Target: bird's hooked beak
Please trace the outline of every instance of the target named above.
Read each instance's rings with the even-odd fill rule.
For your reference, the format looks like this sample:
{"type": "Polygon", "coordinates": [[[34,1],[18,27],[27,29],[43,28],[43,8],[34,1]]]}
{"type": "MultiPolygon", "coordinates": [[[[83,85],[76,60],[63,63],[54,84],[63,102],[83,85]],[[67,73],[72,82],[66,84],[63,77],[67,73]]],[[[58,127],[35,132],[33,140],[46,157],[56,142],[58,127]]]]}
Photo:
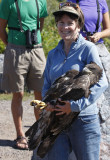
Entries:
{"type": "Polygon", "coordinates": [[[31,106],[33,106],[38,109],[42,109],[41,110],[45,108],[46,106],[47,108],[47,104],[45,102],[38,100],[32,100],[30,103],[31,106]]]}
{"type": "Polygon", "coordinates": [[[89,76],[92,72],[86,67],[84,67],[82,73],[87,74],[89,74],[89,76]]]}

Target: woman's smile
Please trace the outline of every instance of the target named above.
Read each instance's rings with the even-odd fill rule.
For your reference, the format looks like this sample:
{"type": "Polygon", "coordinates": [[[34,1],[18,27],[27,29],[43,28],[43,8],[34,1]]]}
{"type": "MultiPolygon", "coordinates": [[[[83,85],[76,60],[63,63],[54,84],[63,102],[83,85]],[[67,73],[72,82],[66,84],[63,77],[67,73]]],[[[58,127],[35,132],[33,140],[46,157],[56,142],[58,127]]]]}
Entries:
{"type": "Polygon", "coordinates": [[[79,29],[77,25],[77,22],[69,17],[70,16],[64,15],[60,20],[60,22],[59,20],[57,24],[58,30],[58,31],[60,35],[63,40],[70,40],[75,41],[76,40],[78,35],[79,35],[79,29]]]}

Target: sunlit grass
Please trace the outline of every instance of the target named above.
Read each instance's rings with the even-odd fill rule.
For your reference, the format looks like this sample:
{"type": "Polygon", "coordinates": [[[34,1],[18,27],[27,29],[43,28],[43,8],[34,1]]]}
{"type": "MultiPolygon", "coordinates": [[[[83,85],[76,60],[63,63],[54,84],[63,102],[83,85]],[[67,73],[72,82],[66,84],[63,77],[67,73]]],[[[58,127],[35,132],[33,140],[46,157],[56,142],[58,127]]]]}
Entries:
{"type": "MultiPolygon", "coordinates": [[[[10,93],[6,94],[8,93],[4,94],[0,94],[0,100],[11,100],[12,98],[12,94],[10,93]]],[[[25,101],[29,99],[33,99],[34,95],[33,97],[33,94],[26,92],[24,94],[23,101],[25,101]]]]}

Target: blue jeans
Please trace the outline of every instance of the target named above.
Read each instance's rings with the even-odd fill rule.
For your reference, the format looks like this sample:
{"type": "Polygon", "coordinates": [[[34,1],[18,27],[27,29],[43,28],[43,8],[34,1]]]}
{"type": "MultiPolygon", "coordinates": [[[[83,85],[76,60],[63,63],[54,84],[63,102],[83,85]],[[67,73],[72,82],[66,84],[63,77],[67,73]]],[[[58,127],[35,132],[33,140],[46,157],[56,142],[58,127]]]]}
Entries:
{"type": "Polygon", "coordinates": [[[53,146],[49,152],[48,155],[48,160],[68,160],[69,155],[72,150],[73,150],[76,156],[77,160],[99,160],[100,144],[101,133],[100,132],[100,126],[99,119],[98,115],[91,115],[87,116],[82,116],[78,117],[78,119],[74,121],[70,128],[66,131],[60,134],[56,140],[53,146]]]}

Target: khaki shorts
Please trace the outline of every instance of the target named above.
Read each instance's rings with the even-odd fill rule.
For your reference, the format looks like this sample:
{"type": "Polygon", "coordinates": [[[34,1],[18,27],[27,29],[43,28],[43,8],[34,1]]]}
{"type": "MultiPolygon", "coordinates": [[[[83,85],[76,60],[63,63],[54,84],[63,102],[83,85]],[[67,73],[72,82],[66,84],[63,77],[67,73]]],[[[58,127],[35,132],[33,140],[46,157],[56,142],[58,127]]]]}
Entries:
{"type": "MultiPolygon", "coordinates": [[[[43,82],[43,74],[45,67],[46,61],[45,56],[43,50],[43,48],[27,49],[23,46],[14,45],[12,44],[8,44],[5,51],[4,62],[4,66],[3,77],[2,86],[3,90],[5,90],[11,92],[20,92],[24,91],[24,85],[27,84],[28,89],[36,91],[40,91],[42,90],[43,82]]],[[[40,45],[41,47],[41,44],[40,45]]]]}

